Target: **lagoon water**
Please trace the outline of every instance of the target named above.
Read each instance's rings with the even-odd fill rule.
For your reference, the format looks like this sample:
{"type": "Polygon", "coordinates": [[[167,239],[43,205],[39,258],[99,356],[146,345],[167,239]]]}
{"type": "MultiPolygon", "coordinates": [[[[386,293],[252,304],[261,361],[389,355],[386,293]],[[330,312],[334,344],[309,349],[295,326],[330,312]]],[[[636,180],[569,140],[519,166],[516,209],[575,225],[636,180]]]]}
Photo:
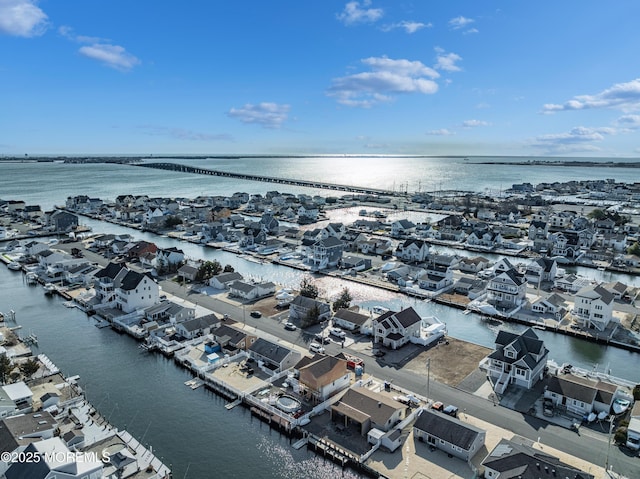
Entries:
{"type": "MultiPolygon", "coordinates": [[[[25,334],[32,331],[39,337],[39,352],[45,353],[68,375],[78,374],[91,402],[116,426],[125,427],[143,443],[152,445],[157,455],[172,465],[175,478],[236,477],[312,478],[359,477],[354,473],[337,468],[305,450],[296,451],[289,447],[289,441],[254,418],[243,407],[227,411],[223,400],[202,389],[193,392],[182,384],[191,376],[161,356],[142,353],[135,341],[107,329],[99,330],[80,310],[63,308],[60,299],[46,299],[41,289],[25,286],[20,275],[0,267],[0,311],[14,310],[25,334]]],[[[639,170],[630,168],[547,168],[531,165],[481,165],[473,158],[361,158],[247,158],[228,160],[180,160],[185,163],[220,170],[325,181],[391,189],[496,191],[510,187],[512,183],[614,178],[619,181],[636,181],[639,170]]],[[[21,199],[48,209],[64,203],[66,197],[81,194],[111,200],[121,194],[192,198],[199,195],[231,194],[237,191],[264,193],[276,189],[285,192],[317,193],[309,189],[223,178],[184,174],[113,164],[12,163],[0,162],[1,199],[21,199]]],[[[614,375],[640,382],[639,355],[546,332],[540,333],[555,360],[587,368],[610,369],[614,375]]],[[[379,303],[397,307],[412,305],[423,315],[435,315],[446,321],[452,336],[488,346],[493,344],[497,328],[485,325],[472,315],[464,316],[458,311],[349,283],[357,303],[367,308],[379,303]]],[[[188,256],[217,259],[248,275],[267,277],[283,285],[298,286],[301,272],[273,265],[258,265],[228,253],[129,230],[134,236],[156,242],[160,246],[178,245],[188,256]]],[[[339,291],[345,283],[335,279],[321,279],[321,287],[330,295],[339,291]]],[[[98,232],[114,232],[125,228],[95,221],[82,220],[98,232]]]]}

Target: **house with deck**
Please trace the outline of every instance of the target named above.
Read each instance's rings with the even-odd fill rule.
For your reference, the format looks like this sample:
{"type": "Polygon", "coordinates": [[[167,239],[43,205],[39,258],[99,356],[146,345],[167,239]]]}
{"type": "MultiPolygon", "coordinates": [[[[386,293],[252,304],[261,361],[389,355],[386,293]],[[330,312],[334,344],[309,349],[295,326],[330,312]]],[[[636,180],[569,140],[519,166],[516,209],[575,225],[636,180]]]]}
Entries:
{"type": "Polygon", "coordinates": [[[574,308],[572,312],[576,317],[577,322],[586,329],[594,329],[600,331],[604,331],[613,318],[614,295],[610,291],[599,285],[597,286],[588,286],[577,292],[574,298],[574,308]]]}
{"type": "Polygon", "coordinates": [[[529,328],[519,335],[503,330],[499,331],[495,341],[495,350],[481,362],[481,367],[486,366],[488,378],[494,383],[494,390],[499,394],[503,394],[510,384],[530,389],[544,376],[544,369],[547,362],[548,350],[532,329],[529,328]]]}
{"type": "Polygon", "coordinates": [[[186,339],[192,339],[199,336],[207,335],[220,324],[220,319],[215,314],[211,313],[200,317],[191,319],[181,322],[176,325],[176,332],[186,339]]]}
{"type": "Polygon", "coordinates": [[[463,422],[458,419],[442,413],[423,408],[413,426],[414,438],[436,448],[470,463],[473,458],[484,445],[487,432],[483,430],[463,422]]]}
{"type": "Polygon", "coordinates": [[[412,307],[410,307],[398,312],[392,311],[386,312],[378,317],[374,317],[372,321],[373,339],[374,344],[382,344],[391,349],[397,349],[410,342],[412,337],[419,338],[422,319],[412,307]]]}
{"type": "Polygon", "coordinates": [[[314,403],[321,403],[338,392],[350,387],[351,373],[348,369],[346,360],[330,356],[317,354],[309,361],[305,361],[306,364],[296,369],[299,371],[298,381],[301,387],[301,394],[314,403]]]}
{"type": "Polygon", "coordinates": [[[425,261],[429,253],[429,246],[425,241],[416,239],[407,239],[397,247],[395,254],[398,259],[408,262],[421,262],[425,261]]]}
{"type": "Polygon", "coordinates": [[[372,391],[364,387],[355,387],[348,390],[337,403],[331,406],[331,420],[345,426],[356,425],[361,435],[366,435],[373,428],[386,432],[405,418],[407,407],[399,402],[386,395],[372,391]]]}
{"type": "Polygon", "coordinates": [[[263,338],[257,338],[247,349],[250,357],[257,361],[259,366],[263,364],[265,370],[269,371],[275,374],[290,368],[294,366],[300,360],[302,356],[299,352],[263,338]]]}
{"type": "Polygon", "coordinates": [[[600,380],[593,380],[589,378],[577,376],[570,374],[559,374],[550,377],[543,397],[551,399],[556,407],[579,416],[587,415],[593,412],[598,413],[603,412],[609,415],[619,387],[614,384],[600,380]]]}
{"type": "Polygon", "coordinates": [[[515,269],[509,269],[498,274],[489,280],[487,287],[487,301],[496,307],[505,310],[520,306],[524,303],[526,296],[526,282],[524,276],[520,275],[515,269]]]}

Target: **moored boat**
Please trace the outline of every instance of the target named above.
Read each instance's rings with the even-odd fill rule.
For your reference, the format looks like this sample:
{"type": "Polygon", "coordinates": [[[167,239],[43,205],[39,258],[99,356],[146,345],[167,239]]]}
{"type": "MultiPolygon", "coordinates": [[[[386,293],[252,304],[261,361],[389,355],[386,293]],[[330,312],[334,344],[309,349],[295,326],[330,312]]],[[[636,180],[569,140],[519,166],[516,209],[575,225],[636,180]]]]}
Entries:
{"type": "Polygon", "coordinates": [[[630,405],[630,401],[626,399],[620,398],[618,398],[614,400],[612,407],[614,414],[619,415],[624,413],[628,409],[630,405]]]}
{"type": "Polygon", "coordinates": [[[8,264],[7,266],[10,270],[17,271],[21,270],[22,267],[20,263],[16,261],[13,261],[9,263],[8,264]]]}

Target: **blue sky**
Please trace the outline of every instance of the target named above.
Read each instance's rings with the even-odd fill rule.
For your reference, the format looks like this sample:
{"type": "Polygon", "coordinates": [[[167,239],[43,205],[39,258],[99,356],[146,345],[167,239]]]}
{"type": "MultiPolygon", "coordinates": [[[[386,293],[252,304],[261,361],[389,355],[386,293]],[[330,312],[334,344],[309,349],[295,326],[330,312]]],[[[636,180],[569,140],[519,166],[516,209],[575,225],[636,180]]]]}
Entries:
{"type": "Polygon", "coordinates": [[[217,154],[232,153],[299,154],[516,155],[640,157],[640,37],[637,24],[640,8],[638,0],[486,1],[367,0],[351,1],[236,0],[232,1],[192,0],[181,2],[158,0],[0,0],[0,155],[49,154],[217,154]]]}

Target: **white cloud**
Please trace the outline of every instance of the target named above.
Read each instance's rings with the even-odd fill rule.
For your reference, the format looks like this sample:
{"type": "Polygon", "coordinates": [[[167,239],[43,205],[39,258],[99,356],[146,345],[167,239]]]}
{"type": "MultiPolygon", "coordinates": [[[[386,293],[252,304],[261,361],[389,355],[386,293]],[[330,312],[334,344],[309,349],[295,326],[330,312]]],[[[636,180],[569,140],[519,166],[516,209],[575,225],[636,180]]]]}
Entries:
{"type": "Polygon", "coordinates": [[[36,0],[0,0],[0,32],[12,36],[29,37],[40,36],[48,29],[48,17],[37,5],[36,0]]]}
{"type": "Polygon", "coordinates": [[[616,120],[616,125],[626,130],[635,130],[640,128],[640,115],[633,115],[625,115],[621,117],[616,120]]]}
{"type": "Polygon", "coordinates": [[[351,25],[359,23],[373,23],[377,21],[382,17],[384,13],[383,9],[377,8],[368,8],[371,4],[371,0],[365,0],[361,3],[363,8],[360,7],[360,2],[356,1],[348,2],[345,6],[343,11],[335,16],[346,25],[351,25]]]}
{"type": "Polygon", "coordinates": [[[412,61],[404,59],[391,59],[387,57],[370,57],[360,61],[372,70],[334,79],[331,87],[327,93],[328,96],[336,98],[339,103],[349,106],[371,107],[375,104],[392,100],[391,94],[398,93],[411,93],[434,94],[438,89],[438,84],[431,79],[440,77],[438,72],[418,61],[412,61]]]}
{"type": "Polygon", "coordinates": [[[274,129],[280,128],[287,119],[290,106],[285,104],[281,105],[274,103],[264,102],[257,104],[246,104],[240,108],[233,108],[228,112],[228,116],[234,118],[238,119],[244,123],[257,123],[265,128],[274,129]]]}
{"type": "Polygon", "coordinates": [[[560,154],[580,152],[589,152],[600,151],[600,148],[592,143],[599,142],[605,139],[605,136],[615,134],[617,130],[607,127],[592,128],[579,126],[572,129],[568,132],[556,134],[543,135],[536,137],[532,143],[534,147],[544,149],[547,154],[553,153],[560,154]]]}
{"type": "Polygon", "coordinates": [[[462,123],[463,128],[472,128],[486,126],[490,126],[490,123],[485,121],[473,119],[474,120],[467,120],[462,123]]]}
{"type": "Polygon", "coordinates": [[[471,28],[463,32],[463,35],[474,34],[479,33],[479,30],[475,28],[471,28]]]}
{"type": "Polygon", "coordinates": [[[474,20],[463,16],[459,16],[452,19],[448,22],[448,24],[452,29],[457,30],[467,27],[469,25],[474,22],[474,20]]]}
{"type": "Polygon", "coordinates": [[[88,46],[84,46],[79,49],[79,53],[89,58],[95,59],[112,68],[123,71],[129,70],[141,62],[140,60],[133,55],[127,52],[123,47],[116,45],[96,43],[88,46]]]}
{"type": "Polygon", "coordinates": [[[95,44],[98,43],[102,44],[111,42],[110,39],[80,35],[75,34],[72,27],[64,25],[58,28],[58,33],[64,37],[72,41],[80,43],[91,43],[95,44]]]}
{"type": "Polygon", "coordinates": [[[423,28],[431,28],[433,24],[429,23],[427,24],[419,22],[409,21],[403,21],[383,26],[382,30],[386,32],[396,29],[400,28],[404,29],[406,33],[411,34],[423,28]]]}
{"type": "Polygon", "coordinates": [[[165,136],[175,139],[193,141],[209,141],[228,140],[232,140],[231,136],[227,134],[214,134],[202,133],[180,128],[167,127],[148,125],[138,127],[150,135],[165,136]]]}
{"type": "Polygon", "coordinates": [[[436,136],[447,136],[454,135],[455,133],[445,128],[441,128],[443,129],[431,130],[426,132],[427,135],[436,136]]]}
{"type": "Polygon", "coordinates": [[[438,52],[436,65],[434,67],[435,69],[447,71],[452,72],[457,71],[461,71],[461,68],[455,63],[463,59],[460,56],[454,53],[446,53],[440,48],[436,48],[437,53],[438,52]]]}
{"type": "Polygon", "coordinates": [[[543,107],[543,113],[551,113],[559,111],[590,109],[615,109],[625,111],[635,111],[640,109],[640,78],[624,83],[619,83],[594,95],[580,95],[562,104],[545,104],[543,107]]]}

